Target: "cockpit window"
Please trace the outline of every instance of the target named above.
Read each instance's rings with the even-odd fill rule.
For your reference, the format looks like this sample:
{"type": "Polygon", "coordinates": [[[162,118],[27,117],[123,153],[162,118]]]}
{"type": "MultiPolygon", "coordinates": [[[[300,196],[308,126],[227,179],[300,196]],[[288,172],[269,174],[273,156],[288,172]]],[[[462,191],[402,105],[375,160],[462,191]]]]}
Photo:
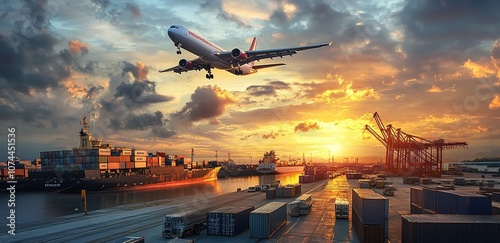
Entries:
{"type": "Polygon", "coordinates": [[[179,29],[177,26],[173,25],[169,27],[172,28],[179,29]]]}

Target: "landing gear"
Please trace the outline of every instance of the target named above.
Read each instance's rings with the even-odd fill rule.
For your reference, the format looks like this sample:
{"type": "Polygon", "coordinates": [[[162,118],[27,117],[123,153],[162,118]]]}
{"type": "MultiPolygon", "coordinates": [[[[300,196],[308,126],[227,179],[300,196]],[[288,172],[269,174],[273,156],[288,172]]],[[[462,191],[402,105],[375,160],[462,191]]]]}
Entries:
{"type": "Polygon", "coordinates": [[[208,73],[206,74],[206,78],[209,79],[209,80],[214,78],[214,76],[211,72],[212,65],[210,63],[203,66],[203,67],[208,73]]]}
{"type": "Polygon", "coordinates": [[[177,48],[177,52],[175,52],[179,55],[182,53],[180,47],[181,49],[182,44],[180,43],[175,43],[175,45],[177,48]]]}
{"type": "Polygon", "coordinates": [[[236,69],[234,73],[236,74],[234,75],[243,75],[243,71],[240,69],[236,69]]]}

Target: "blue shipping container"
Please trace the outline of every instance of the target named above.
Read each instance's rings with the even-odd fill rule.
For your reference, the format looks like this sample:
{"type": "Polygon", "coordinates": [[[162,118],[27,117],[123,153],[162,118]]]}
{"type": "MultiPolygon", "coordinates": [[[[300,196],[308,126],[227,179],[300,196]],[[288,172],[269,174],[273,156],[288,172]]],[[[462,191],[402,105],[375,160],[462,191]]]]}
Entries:
{"type": "Polygon", "coordinates": [[[473,215],[425,215],[411,214],[409,215],[402,215],[402,242],[409,243],[431,243],[454,242],[466,243],[489,242],[497,242],[500,238],[500,217],[491,215],[490,216],[484,215],[479,216],[473,215]]]}
{"type": "Polygon", "coordinates": [[[352,202],[353,208],[358,214],[363,224],[367,224],[384,225],[388,219],[388,199],[377,193],[369,189],[352,189],[352,202]]]}
{"type": "Polygon", "coordinates": [[[432,211],[436,211],[436,190],[433,188],[428,187],[424,187],[423,189],[423,193],[422,198],[423,203],[422,207],[425,209],[431,210],[432,211]]]}
{"type": "Polygon", "coordinates": [[[436,212],[439,214],[457,214],[480,215],[491,215],[491,198],[486,196],[468,192],[458,191],[438,191],[437,196],[437,208],[436,212]]]}
{"type": "Polygon", "coordinates": [[[270,238],[280,227],[286,223],[287,219],[287,203],[281,202],[271,202],[255,210],[250,213],[250,218],[249,222],[250,228],[250,237],[259,238],[270,238]]]}
{"type": "Polygon", "coordinates": [[[421,187],[411,187],[410,190],[410,203],[420,207],[423,207],[423,188],[421,187]]]}

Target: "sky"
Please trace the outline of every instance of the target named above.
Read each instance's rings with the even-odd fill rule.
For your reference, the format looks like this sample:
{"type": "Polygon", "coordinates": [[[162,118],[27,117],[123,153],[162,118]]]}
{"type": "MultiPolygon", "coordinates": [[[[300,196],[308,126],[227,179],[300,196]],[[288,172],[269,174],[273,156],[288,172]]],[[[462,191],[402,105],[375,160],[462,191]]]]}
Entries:
{"type": "Polygon", "coordinates": [[[91,119],[91,134],[114,146],[125,146],[154,151],[188,155],[193,147],[196,160],[215,160],[216,150],[220,159],[229,156],[237,163],[256,163],[266,151],[274,150],[282,158],[328,161],[330,155],[334,161],[384,161],[385,148],[364,128],[367,124],[376,129],[372,115],[377,111],[385,125],[390,124],[408,133],[431,140],[442,138],[448,141],[468,142],[468,150],[445,150],[444,162],[500,155],[500,24],[500,1],[445,0],[337,1],[316,0],[250,1],[148,1],[144,3],[133,1],[85,0],[76,1],[1,1],[0,6],[0,147],[6,148],[1,157],[7,157],[7,128],[16,128],[16,155],[23,159],[35,159],[41,151],[77,148],[82,114],[91,119]],[[290,47],[332,42],[332,46],[300,52],[296,55],[277,60],[262,60],[260,64],[283,62],[287,65],[261,70],[254,75],[236,76],[222,70],[213,70],[214,79],[206,80],[204,71],[183,73],[158,73],[159,69],[175,66],[181,58],[192,59],[196,56],[186,51],[179,56],[166,31],[173,24],[181,25],[227,50],[235,48],[247,49],[253,36],[258,38],[258,49],[290,47]]]}

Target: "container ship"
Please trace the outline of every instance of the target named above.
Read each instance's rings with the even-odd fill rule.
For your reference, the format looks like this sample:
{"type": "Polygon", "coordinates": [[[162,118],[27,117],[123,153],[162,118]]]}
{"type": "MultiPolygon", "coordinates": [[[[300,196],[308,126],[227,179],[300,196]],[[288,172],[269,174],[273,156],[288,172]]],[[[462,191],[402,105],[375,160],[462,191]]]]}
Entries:
{"type": "Polygon", "coordinates": [[[304,165],[292,165],[284,164],[280,163],[279,159],[276,155],[274,150],[269,151],[271,152],[266,152],[263,157],[259,162],[258,167],[257,165],[256,171],[262,174],[281,174],[290,173],[303,172],[305,167],[304,165]]]}
{"type": "Polygon", "coordinates": [[[171,155],[161,152],[149,153],[145,150],[122,147],[112,147],[108,144],[103,144],[102,140],[92,137],[89,131],[89,126],[84,115],[81,122],[83,126],[79,135],[79,147],[71,150],[40,152],[41,166],[41,171],[31,172],[24,180],[30,189],[64,192],[79,192],[83,189],[90,191],[119,190],[139,188],[149,188],[203,182],[215,180],[220,169],[217,164],[205,162],[201,164],[193,163],[193,149],[190,159],[183,156],[171,155]]]}

